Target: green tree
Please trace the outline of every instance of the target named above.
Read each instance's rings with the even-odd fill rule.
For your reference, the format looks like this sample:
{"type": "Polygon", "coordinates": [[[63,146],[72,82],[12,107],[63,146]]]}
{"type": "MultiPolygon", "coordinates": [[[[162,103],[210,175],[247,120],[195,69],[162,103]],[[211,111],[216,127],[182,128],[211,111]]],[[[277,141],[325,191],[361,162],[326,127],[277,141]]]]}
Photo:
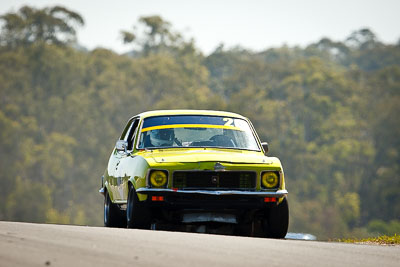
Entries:
{"type": "Polygon", "coordinates": [[[145,16],[139,18],[139,22],[140,26],[144,27],[143,33],[139,35],[135,33],[136,29],[135,27],[133,31],[121,31],[122,38],[124,43],[134,43],[138,45],[140,50],[144,55],[148,55],[150,53],[168,52],[170,53],[175,51],[178,47],[182,45],[183,41],[182,36],[178,33],[174,33],[171,28],[171,24],[167,21],[157,15],[151,16],[145,16]]]}
{"type": "Polygon", "coordinates": [[[83,18],[77,13],[60,6],[49,7],[41,9],[36,9],[29,6],[22,6],[17,13],[11,12],[1,16],[0,18],[3,22],[1,33],[0,44],[14,47],[21,44],[25,45],[37,42],[43,42],[51,44],[65,44],[72,41],[75,41],[76,33],[75,27],[85,24],[83,18]]]}

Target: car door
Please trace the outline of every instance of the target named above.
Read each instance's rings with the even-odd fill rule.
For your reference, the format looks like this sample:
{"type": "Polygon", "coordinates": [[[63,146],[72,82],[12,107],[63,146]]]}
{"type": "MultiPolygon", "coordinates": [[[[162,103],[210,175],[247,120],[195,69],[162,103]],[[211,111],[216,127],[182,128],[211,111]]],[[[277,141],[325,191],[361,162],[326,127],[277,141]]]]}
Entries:
{"type": "Polygon", "coordinates": [[[118,162],[116,165],[115,174],[116,180],[115,195],[116,199],[121,200],[127,199],[124,192],[126,192],[129,178],[130,178],[127,174],[126,166],[130,164],[126,163],[133,158],[132,152],[134,151],[134,142],[139,122],[139,118],[133,118],[131,123],[127,131],[121,136],[121,140],[127,141],[127,148],[126,152],[121,152],[117,153],[118,155],[118,162]]]}
{"type": "MultiPolygon", "coordinates": [[[[114,147],[114,149],[109,159],[107,170],[107,172],[105,176],[105,180],[108,185],[108,188],[110,195],[114,201],[121,198],[120,197],[118,191],[118,177],[116,171],[117,173],[118,166],[120,163],[121,158],[124,156],[122,152],[117,151],[116,147],[114,147]]],[[[134,121],[134,117],[128,121],[128,122],[123,131],[119,140],[123,140],[127,134],[130,128],[131,128],[134,121]]]]}

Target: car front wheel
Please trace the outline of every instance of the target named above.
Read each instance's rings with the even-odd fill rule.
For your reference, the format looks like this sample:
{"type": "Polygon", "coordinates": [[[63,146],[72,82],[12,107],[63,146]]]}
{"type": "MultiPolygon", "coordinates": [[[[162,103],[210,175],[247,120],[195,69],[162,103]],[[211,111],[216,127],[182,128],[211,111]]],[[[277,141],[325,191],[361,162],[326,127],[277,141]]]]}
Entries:
{"type": "Polygon", "coordinates": [[[120,210],[116,204],[112,203],[112,202],[108,193],[108,192],[105,193],[104,204],[104,226],[109,227],[123,227],[125,226],[125,222],[124,217],[121,210],[120,210]]]}
{"type": "Polygon", "coordinates": [[[289,222],[289,210],[288,203],[285,197],[280,204],[275,207],[269,209],[264,220],[264,229],[266,237],[273,238],[284,238],[287,234],[289,222]]]}
{"type": "Polygon", "coordinates": [[[151,224],[150,214],[149,210],[144,206],[144,204],[139,201],[135,188],[132,186],[130,186],[128,197],[127,208],[127,227],[129,228],[144,229],[150,229],[150,222],[151,224]]]}

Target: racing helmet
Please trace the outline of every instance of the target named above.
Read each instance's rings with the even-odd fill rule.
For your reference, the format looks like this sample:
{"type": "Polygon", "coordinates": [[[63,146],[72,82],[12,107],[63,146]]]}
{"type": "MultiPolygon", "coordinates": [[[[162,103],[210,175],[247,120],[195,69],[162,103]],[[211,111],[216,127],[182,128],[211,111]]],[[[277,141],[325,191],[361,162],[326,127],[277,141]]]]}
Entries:
{"type": "Polygon", "coordinates": [[[174,129],[170,128],[171,129],[163,129],[151,130],[150,133],[150,141],[152,145],[156,147],[165,146],[172,146],[175,138],[174,129]]]}

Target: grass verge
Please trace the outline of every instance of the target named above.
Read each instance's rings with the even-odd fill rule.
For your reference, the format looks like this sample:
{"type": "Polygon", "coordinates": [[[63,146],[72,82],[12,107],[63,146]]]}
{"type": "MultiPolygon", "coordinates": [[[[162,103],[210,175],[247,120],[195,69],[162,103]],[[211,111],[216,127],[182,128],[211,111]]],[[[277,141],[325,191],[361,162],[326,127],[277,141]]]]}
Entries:
{"type": "Polygon", "coordinates": [[[350,238],[346,239],[339,239],[336,241],[348,243],[367,244],[387,245],[400,245],[400,235],[394,234],[393,236],[389,236],[385,235],[377,237],[374,237],[362,239],[354,239],[350,238]]]}

